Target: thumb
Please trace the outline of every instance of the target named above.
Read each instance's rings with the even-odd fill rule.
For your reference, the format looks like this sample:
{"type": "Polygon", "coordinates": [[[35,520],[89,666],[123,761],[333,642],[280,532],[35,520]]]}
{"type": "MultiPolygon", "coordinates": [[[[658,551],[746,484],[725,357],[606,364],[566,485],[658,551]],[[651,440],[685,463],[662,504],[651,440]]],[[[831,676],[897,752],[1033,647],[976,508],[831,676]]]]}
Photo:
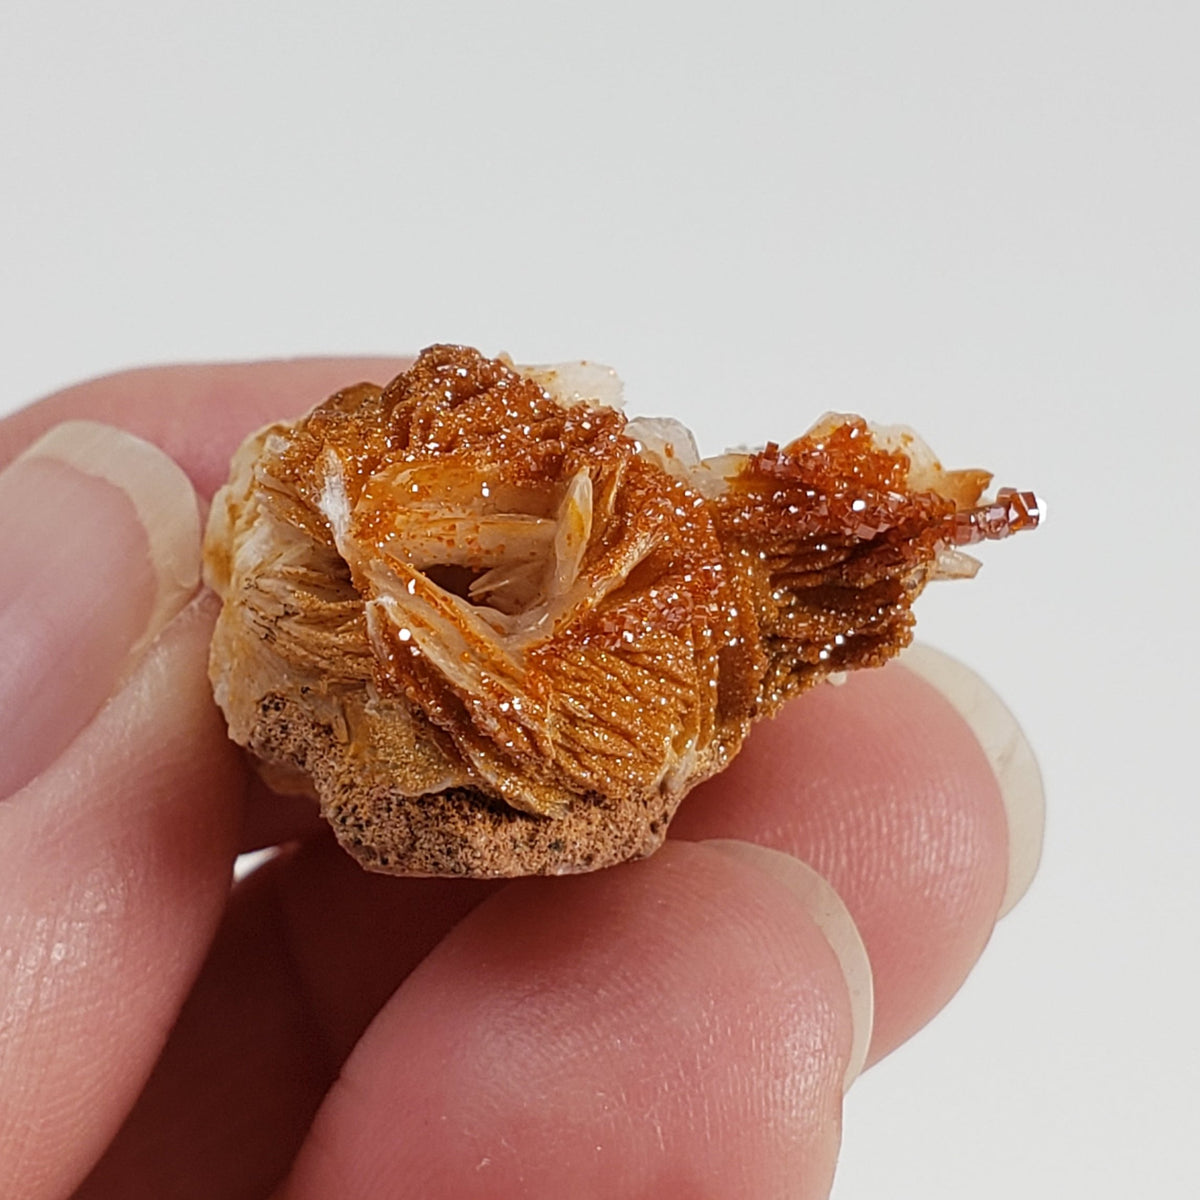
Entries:
{"type": "Polygon", "coordinates": [[[53,430],[0,475],[0,563],[0,721],[0,1080],[0,1194],[36,1198],[67,1195],[99,1155],[141,1088],[202,957],[228,892],[242,782],[239,760],[225,737],[205,680],[205,656],[213,618],[210,600],[191,600],[197,581],[198,519],[195,497],[185,475],[161,452],[120,430],[74,421],[53,430]]]}

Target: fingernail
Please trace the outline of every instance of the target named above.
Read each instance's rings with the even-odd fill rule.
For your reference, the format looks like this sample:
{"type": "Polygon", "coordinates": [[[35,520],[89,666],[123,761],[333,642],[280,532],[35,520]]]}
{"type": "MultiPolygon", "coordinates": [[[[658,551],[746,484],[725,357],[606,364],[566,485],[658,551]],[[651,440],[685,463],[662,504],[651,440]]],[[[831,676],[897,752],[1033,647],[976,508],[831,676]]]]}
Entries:
{"type": "Polygon", "coordinates": [[[874,1003],[872,970],[865,946],[852,917],[840,897],[829,883],[809,865],[789,854],[748,842],[731,839],[710,839],[704,844],[736,858],[778,879],[795,894],[812,917],[836,956],[848,988],[853,1026],[853,1041],[843,1081],[843,1091],[847,1091],[861,1072],[867,1056],[873,1028],[874,1003]]]}
{"type": "Polygon", "coordinates": [[[52,429],[0,474],[0,664],[0,707],[6,751],[0,758],[0,797],[11,795],[48,766],[97,712],[144,649],[182,607],[198,585],[200,520],[193,488],[182,469],[156,447],[121,430],[90,421],[70,421],[52,429]]]}
{"type": "Polygon", "coordinates": [[[1027,891],[1037,871],[1041,855],[1045,820],[1045,798],[1041,774],[1032,750],[1017,721],[995,692],[977,675],[956,660],[926,645],[914,645],[905,652],[899,662],[935,687],[961,715],[976,736],[998,780],[1007,818],[1009,837],[1009,867],[1006,887],[998,915],[1005,916],[1027,891]]]}

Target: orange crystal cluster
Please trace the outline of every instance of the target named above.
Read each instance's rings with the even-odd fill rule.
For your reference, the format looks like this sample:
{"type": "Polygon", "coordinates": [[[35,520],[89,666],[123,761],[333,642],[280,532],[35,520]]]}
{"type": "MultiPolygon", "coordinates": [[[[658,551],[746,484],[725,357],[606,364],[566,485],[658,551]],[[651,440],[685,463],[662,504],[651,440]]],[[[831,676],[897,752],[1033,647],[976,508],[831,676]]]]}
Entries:
{"type": "Polygon", "coordinates": [[[214,644],[212,676],[235,738],[259,754],[273,783],[313,790],[346,846],[376,869],[476,875],[583,869],[653,850],[685,791],[729,763],[755,719],[832,673],[882,663],[911,639],[912,602],[931,577],[971,573],[957,547],[1036,525],[1036,498],[1008,490],[982,505],[985,472],[945,472],[913,434],[874,430],[857,417],[829,417],[788,445],[701,460],[681,426],[627,420],[619,410],[571,387],[568,372],[522,368],[459,346],[434,346],[385,388],[362,383],[336,394],[299,423],[274,426],[247,443],[214,507],[207,548],[209,580],[226,601],[214,644]],[[441,845],[427,827],[444,801],[447,842],[484,835],[457,827],[477,808],[512,840],[508,858],[441,845]],[[585,820],[593,841],[613,841],[584,854],[579,837],[546,837],[546,823],[585,820]]]}

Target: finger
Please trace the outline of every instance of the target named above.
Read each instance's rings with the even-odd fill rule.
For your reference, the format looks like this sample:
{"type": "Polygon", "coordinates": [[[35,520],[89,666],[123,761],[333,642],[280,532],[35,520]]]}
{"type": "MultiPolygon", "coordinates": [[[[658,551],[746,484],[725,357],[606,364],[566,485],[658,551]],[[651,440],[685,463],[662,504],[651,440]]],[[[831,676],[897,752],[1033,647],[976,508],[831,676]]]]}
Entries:
{"type": "Polygon", "coordinates": [[[395,1195],[397,1183],[421,1197],[714,1195],[819,1197],[827,1194],[839,1142],[841,1089],[853,1053],[855,1008],[841,961],[855,962],[856,934],[833,895],[795,860],[747,846],[732,854],[716,847],[673,843],[649,860],[582,877],[520,880],[483,902],[444,939],[386,1005],[355,1049],[316,1119],[284,1193],[291,1200],[337,1195],[352,1200],[395,1195]]]}
{"type": "Polygon", "coordinates": [[[1029,888],[1040,864],[1045,822],[1044,791],[1039,767],[1030,745],[1012,713],[989,685],[962,663],[928,646],[914,645],[906,652],[902,664],[937,689],[969,726],[989,762],[998,783],[1008,827],[1008,865],[1005,889],[998,916],[1002,917],[1012,910],[1029,888]]]}
{"type": "Polygon", "coordinates": [[[1041,836],[1041,788],[1032,757],[1014,719],[977,677],[934,651],[924,651],[923,663],[939,662],[942,691],[903,665],[852,675],[842,687],[822,687],[786,707],[775,720],[760,725],[730,769],[692,794],[676,819],[671,834],[683,838],[738,837],[779,849],[810,862],[842,895],[863,935],[875,977],[875,1032],[869,1061],[875,1061],[920,1029],[958,989],[990,935],[1005,896],[1011,857],[1019,864],[1012,877],[1028,882],[1041,836]],[[947,695],[953,695],[975,723],[970,725],[947,695]],[[1011,837],[1003,792],[1013,815],[1011,837]],[[957,694],[945,681],[957,679],[957,694]]]}
{"type": "Polygon", "coordinates": [[[207,604],[182,610],[196,584],[198,548],[196,500],[184,475],[152,447],[111,428],[77,423],[59,427],[0,476],[0,503],[11,518],[0,526],[0,661],[5,662],[0,839],[0,964],[0,1195],[60,1195],[87,1170],[140,1088],[196,968],[225,898],[242,775],[213,707],[203,668],[214,615],[207,604]]]}
{"type": "Polygon", "coordinates": [[[128,682],[55,764],[0,807],[0,912],[4,912],[0,958],[6,965],[0,986],[0,1195],[36,1198],[64,1195],[83,1176],[113,1134],[144,1083],[197,969],[227,895],[242,776],[211,703],[203,670],[214,615],[208,605],[196,604],[171,624],[128,682]]]}
{"type": "Polygon", "coordinates": [[[132,1196],[170,1196],[178,1200],[208,1200],[216,1195],[265,1195],[285,1175],[320,1103],[354,1044],[384,1002],[457,920],[500,885],[478,881],[395,878],[365,873],[328,835],[276,857],[238,887],[206,963],[147,1086],[119,1133],[75,1200],[120,1200],[132,1196]]]}
{"type": "Polygon", "coordinates": [[[0,422],[0,468],[51,427],[65,420],[84,418],[124,428],[163,449],[186,470],[198,492],[207,499],[225,481],[231,456],[248,433],[265,424],[301,414],[341,388],[363,380],[385,383],[411,362],[409,358],[376,357],[304,359],[232,364],[162,366],[122,372],[74,386],[44,399],[0,422]]]}

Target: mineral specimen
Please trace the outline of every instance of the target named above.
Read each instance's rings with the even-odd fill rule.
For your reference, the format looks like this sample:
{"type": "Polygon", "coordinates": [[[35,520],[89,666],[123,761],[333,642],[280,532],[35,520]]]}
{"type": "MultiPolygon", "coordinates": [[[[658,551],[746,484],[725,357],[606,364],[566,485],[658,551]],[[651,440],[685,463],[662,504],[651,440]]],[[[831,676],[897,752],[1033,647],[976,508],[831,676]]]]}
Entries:
{"type": "Polygon", "coordinates": [[[342,844],[368,869],[399,874],[498,876],[585,871],[653,852],[686,791],[730,763],[754,721],[834,673],[884,663],[910,641],[913,599],[932,578],[973,574],[976,563],[957,548],[1037,524],[1037,498],[1005,489],[981,505],[986,472],[945,471],[913,433],[873,428],[855,416],[829,416],[788,445],[701,460],[686,429],[672,421],[624,418],[614,374],[589,364],[526,369],[461,346],[432,346],[386,387],[362,383],[339,392],[298,422],[273,424],[244,443],[213,506],[206,542],[206,581],[225,601],[212,646],[211,677],[233,738],[251,751],[272,787],[314,794],[342,844]]]}

